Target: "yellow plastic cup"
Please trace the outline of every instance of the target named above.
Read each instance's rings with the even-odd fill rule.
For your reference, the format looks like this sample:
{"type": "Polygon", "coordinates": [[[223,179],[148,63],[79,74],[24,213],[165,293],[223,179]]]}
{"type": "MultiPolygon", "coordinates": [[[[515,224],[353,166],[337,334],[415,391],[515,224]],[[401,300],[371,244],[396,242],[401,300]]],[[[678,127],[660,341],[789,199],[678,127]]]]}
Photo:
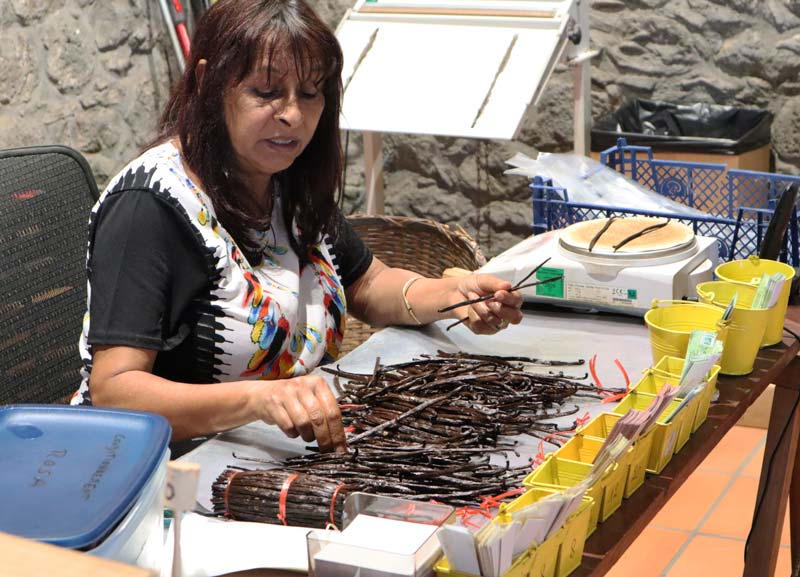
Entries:
{"type": "Polygon", "coordinates": [[[668,300],[664,301],[654,300],[653,307],[645,314],[644,319],[649,329],[653,363],[656,364],[665,356],[684,358],[686,352],[691,331],[696,330],[716,331],[718,340],[725,342],[727,330],[727,323],[720,320],[724,311],[710,304],[668,300]],[[665,306],[659,306],[666,302],[665,306]]]}
{"type": "Polygon", "coordinates": [[[761,259],[757,256],[751,256],[747,259],[731,261],[719,265],[715,270],[715,276],[721,280],[753,286],[758,286],[762,273],[771,274],[782,273],[787,279],[776,303],[769,313],[765,332],[761,343],[762,347],[776,344],[781,342],[783,338],[783,326],[788,304],[791,282],[795,275],[795,271],[790,265],[772,260],[761,259]]]}
{"type": "Polygon", "coordinates": [[[725,281],[710,281],[697,284],[696,289],[701,302],[719,307],[723,312],[733,297],[738,294],[737,301],[731,316],[720,364],[722,374],[733,375],[744,375],[752,372],[757,354],[762,342],[771,309],[751,309],[758,287],[725,281]]]}

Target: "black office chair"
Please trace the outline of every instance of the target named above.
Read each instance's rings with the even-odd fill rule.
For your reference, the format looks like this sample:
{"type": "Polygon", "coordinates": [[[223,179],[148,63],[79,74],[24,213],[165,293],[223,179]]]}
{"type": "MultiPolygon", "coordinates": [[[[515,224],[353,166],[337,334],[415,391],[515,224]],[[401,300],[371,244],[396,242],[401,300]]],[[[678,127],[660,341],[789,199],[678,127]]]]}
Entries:
{"type": "Polygon", "coordinates": [[[85,264],[88,224],[91,207],[98,196],[98,189],[86,160],[76,151],[61,145],[0,150],[0,301],[0,404],[66,402],[80,383],[78,341],[82,319],[86,309],[86,287],[85,264]]]}

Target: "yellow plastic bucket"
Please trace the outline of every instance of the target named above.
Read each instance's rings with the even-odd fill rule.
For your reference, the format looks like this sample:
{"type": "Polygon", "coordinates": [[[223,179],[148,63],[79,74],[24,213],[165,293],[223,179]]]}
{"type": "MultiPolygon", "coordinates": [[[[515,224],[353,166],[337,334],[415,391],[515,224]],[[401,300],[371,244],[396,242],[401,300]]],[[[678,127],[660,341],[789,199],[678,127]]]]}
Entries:
{"type": "Polygon", "coordinates": [[[782,273],[787,279],[776,303],[768,315],[767,323],[761,346],[770,346],[781,342],[783,338],[783,326],[788,304],[791,282],[795,275],[795,271],[790,265],[772,260],[762,259],[756,256],[752,256],[747,259],[731,261],[720,265],[714,270],[717,278],[726,281],[757,286],[763,273],[770,274],[782,273]]]}
{"type": "Polygon", "coordinates": [[[738,295],[736,305],[731,315],[720,363],[722,374],[733,375],[744,375],[752,372],[757,354],[762,342],[771,309],[752,309],[751,306],[755,298],[757,287],[724,281],[710,281],[698,284],[696,289],[701,302],[719,307],[724,311],[734,295],[738,295]]]}
{"type": "MultiPolygon", "coordinates": [[[[653,441],[652,429],[639,437],[627,454],[620,459],[619,466],[624,469],[624,462],[628,462],[628,472],[625,485],[624,496],[629,497],[644,483],[647,464],[653,441]]],[[[596,439],[601,442],[605,440],[616,422],[620,419],[621,415],[610,413],[602,413],[577,430],[576,436],[596,439]]]]}
{"type": "MultiPolygon", "coordinates": [[[[584,495],[578,509],[565,521],[563,526],[553,535],[539,546],[531,548],[531,554],[533,558],[530,575],[538,575],[543,574],[539,567],[547,569],[555,564],[557,577],[566,577],[580,565],[585,543],[588,533],[593,502],[591,498],[584,495]],[[556,563],[547,558],[550,552],[542,547],[550,541],[559,543],[556,563]]],[[[562,492],[562,490],[555,489],[531,488],[511,502],[506,509],[511,514],[552,494],[562,492]]]]}
{"type": "Polygon", "coordinates": [[[645,314],[644,319],[649,329],[653,363],[657,364],[663,356],[680,357],[685,357],[691,331],[696,330],[716,331],[718,339],[724,344],[727,330],[727,323],[722,323],[721,318],[724,311],[712,305],[685,301],[665,301],[653,300],[653,307],[645,314]]]}
{"type": "MultiPolygon", "coordinates": [[[[690,436],[692,423],[688,420],[689,414],[685,408],[668,424],[663,421],[679,404],[679,400],[673,400],[659,417],[657,421],[650,430],[653,436],[652,444],[648,458],[646,470],[658,475],[669,462],[674,454],[684,445],[690,436]]],[[[644,393],[630,392],[617,406],[612,412],[623,416],[630,409],[642,410],[647,408],[656,396],[644,393]]]]}
{"type": "MultiPolygon", "coordinates": [[[[600,517],[603,520],[607,519],[621,504],[624,496],[626,483],[629,471],[630,459],[630,452],[626,451],[617,461],[616,469],[608,472],[600,517]]],[[[576,435],[554,452],[554,456],[560,459],[584,463],[593,464],[594,460],[603,444],[604,440],[580,435],[576,435]]]]}
{"type": "MultiPolygon", "coordinates": [[[[560,459],[556,457],[551,452],[538,467],[526,476],[522,483],[527,488],[547,488],[564,489],[576,485],[586,477],[592,468],[589,464],[560,459]]],[[[586,491],[586,495],[593,499],[590,518],[590,527],[596,527],[598,523],[604,521],[607,517],[603,517],[601,513],[606,512],[608,516],[612,512],[603,511],[603,503],[608,477],[608,472],[586,491]]]]}
{"type": "MultiPolygon", "coordinates": [[[[721,366],[714,364],[706,376],[706,385],[704,390],[700,397],[696,416],[692,428],[693,434],[703,423],[706,420],[712,399],[716,391],[716,384],[721,366]]],[[[663,357],[660,362],[647,371],[657,375],[661,375],[679,381],[685,360],[681,358],[671,357],[663,357]]]]}
{"type": "MultiPolygon", "coordinates": [[[[657,395],[663,387],[665,385],[677,386],[680,381],[680,375],[672,375],[656,371],[651,368],[645,371],[642,378],[631,388],[631,392],[644,393],[648,395],[657,395]]],[[[692,424],[695,422],[702,397],[702,395],[698,395],[689,401],[689,404],[682,410],[689,413],[688,419],[692,424]]],[[[683,400],[681,397],[677,399],[683,400]]],[[[692,430],[690,427],[690,434],[692,430]]]]}

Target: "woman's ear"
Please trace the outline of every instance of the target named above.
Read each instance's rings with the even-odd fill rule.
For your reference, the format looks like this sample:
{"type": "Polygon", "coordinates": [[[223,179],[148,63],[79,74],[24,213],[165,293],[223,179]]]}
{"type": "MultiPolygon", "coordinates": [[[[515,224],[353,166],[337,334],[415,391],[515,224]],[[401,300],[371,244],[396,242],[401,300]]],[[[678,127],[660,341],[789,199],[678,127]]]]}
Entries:
{"type": "Polygon", "coordinates": [[[207,59],[200,59],[197,64],[195,70],[195,77],[196,83],[198,87],[202,85],[203,80],[207,64],[207,59]]]}

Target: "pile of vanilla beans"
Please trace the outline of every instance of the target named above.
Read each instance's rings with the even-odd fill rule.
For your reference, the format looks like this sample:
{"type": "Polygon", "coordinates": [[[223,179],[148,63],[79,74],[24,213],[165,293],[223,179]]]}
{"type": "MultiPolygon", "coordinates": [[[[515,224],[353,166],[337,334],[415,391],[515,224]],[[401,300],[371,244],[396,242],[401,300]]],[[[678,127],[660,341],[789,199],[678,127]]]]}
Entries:
{"type": "Polygon", "coordinates": [[[580,366],[584,361],[565,362],[526,358],[437,352],[436,356],[383,367],[377,362],[372,374],[359,374],[329,369],[342,393],[340,404],[348,438],[348,453],[313,453],[285,460],[277,470],[239,472],[229,468],[214,482],[213,491],[214,511],[238,519],[321,527],[330,522],[338,525],[344,496],[354,490],[424,501],[434,500],[456,506],[476,505],[482,497],[496,495],[518,486],[531,468],[529,463],[512,467],[506,455],[516,453],[514,435],[526,434],[542,438],[558,430],[552,419],[577,413],[578,406],[565,404],[572,396],[599,397],[596,387],[586,381],[588,376],[567,377],[559,367],[580,366]]]}

